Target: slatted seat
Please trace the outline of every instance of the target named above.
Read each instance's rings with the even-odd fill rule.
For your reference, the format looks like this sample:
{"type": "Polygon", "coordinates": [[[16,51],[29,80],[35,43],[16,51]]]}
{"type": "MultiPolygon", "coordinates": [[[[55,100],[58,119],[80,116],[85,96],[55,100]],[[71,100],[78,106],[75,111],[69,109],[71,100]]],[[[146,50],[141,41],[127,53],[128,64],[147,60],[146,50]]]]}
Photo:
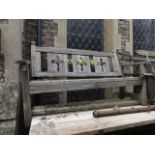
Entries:
{"type": "Polygon", "coordinates": [[[29,80],[29,63],[26,61],[20,61],[21,78],[22,88],[22,96],[23,100],[24,114],[25,126],[28,127],[30,126],[32,112],[31,107],[30,95],[37,94],[59,92],[60,94],[60,102],[63,102],[63,106],[67,99],[66,92],[69,91],[81,90],[92,89],[104,88],[119,87],[138,86],[142,86],[141,91],[142,95],[141,101],[146,95],[145,88],[146,86],[141,77],[123,77],[122,74],[120,65],[117,56],[116,52],[109,53],[93,51],[72,49],[68,49],[51,47],[36,47],[33,41],[31,48],[31,75],[29,80]],[[43,63],[42,58],[47,61],[44,62],[44,68],[42,65],[43,63]]]}

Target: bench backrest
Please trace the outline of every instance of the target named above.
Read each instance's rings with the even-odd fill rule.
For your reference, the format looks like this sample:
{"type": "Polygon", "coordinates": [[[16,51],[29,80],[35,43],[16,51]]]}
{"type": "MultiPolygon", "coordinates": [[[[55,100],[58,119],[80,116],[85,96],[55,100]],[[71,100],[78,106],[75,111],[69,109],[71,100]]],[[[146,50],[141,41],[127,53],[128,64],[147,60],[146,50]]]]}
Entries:
{"type": "Polygon", "coordinates": [[[120,68],[117,56],[115,52],[109,53],[100,52],[96,51],[82,50],[64,48],[46,47],[39,47],[35,46],[34,41],[31,46],[31,51],[32,71],[32,77],[104,77],[121,76],[121,68],[120,68]],[[46,57],[46,66],[47,64],[46,70],[42,70],[42,55],[44,55],[44,62],[46,57]]]}

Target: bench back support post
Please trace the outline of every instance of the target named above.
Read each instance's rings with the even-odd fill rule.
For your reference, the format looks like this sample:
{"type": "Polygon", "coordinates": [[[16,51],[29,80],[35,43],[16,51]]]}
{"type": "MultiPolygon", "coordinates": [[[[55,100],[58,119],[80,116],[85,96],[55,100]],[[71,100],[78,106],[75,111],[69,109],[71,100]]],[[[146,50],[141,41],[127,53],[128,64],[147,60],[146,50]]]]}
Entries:
{"type": "Polygon", "coordinates": [[[29,64],[25,62],[20,62],[20,74],[21,80],[20,78],[21,83],[22,93],[23,106],[24,120],[24,124],[26,128],[30,127],[31,123],[31,106],[30,95],[29,90],[30,92],[29,83],[29,64]]]}
{"type": "Polygon", "coordinates": [[[144,74],[146,71],[146,69],[144,65],[146,65],[142,63],[141,65],[140,63],[140,73],[142,77],[143,81],[142,79],[142,84],[140,94],[140,101],[142,105],[144,105],[148,104],[147,89],[147,78],[144,74]]]}

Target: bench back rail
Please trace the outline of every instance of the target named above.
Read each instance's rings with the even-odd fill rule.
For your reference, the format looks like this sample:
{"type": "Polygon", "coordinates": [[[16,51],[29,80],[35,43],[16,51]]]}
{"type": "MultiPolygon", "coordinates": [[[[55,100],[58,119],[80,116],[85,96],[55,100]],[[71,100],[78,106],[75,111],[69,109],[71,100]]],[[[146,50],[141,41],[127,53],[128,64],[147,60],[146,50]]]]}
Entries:
{"type": "Polygon", "coordinates": [[[32,75],[32,77],[104,77],[121,76],[121,71],[116,54],[115,52],[109,54],[105,54],[104,52],[91,51],[85,50],[70,49],[50,47],[36,47],[34,43],[33,43],[31,47],[32,75]],[[44,54],[44,61],[46,58],[47,64],[46,70],[42,70],[42,54],[44,54]]]}

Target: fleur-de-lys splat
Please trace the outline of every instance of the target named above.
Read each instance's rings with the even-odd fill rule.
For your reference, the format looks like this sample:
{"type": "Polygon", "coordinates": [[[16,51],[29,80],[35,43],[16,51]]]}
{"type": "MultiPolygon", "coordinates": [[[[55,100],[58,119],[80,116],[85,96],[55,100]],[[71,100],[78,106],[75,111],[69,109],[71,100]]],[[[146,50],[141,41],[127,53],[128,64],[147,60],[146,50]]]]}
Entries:
{"type": "Polygon", "coordinates": [[[100,65],[102,70],[103,72],[104,70],[104,68],[103,68],[105,64],[105,63],[101,57],[97,63],[97,65],[100,65]]]}
{"type": "Polygon", "coordinates": [[[82,72],[84,68],[83,67],[84,65],[88,65],[87,64],[82,57],[79,57],[78,61],[77,59],[77,64],[81,66],[81,70],[82,72]]]}
{"type": "Polygon", "coordinates": [[[53,59],[52,58],[51,63],[55,63],[57,66],[57,71],[61,70],[60,69],[59,66],[62,62],[63,63],[65,62],[59,58],[61,57],[58,55],[56,55],[55,59],[53,59]]]}

